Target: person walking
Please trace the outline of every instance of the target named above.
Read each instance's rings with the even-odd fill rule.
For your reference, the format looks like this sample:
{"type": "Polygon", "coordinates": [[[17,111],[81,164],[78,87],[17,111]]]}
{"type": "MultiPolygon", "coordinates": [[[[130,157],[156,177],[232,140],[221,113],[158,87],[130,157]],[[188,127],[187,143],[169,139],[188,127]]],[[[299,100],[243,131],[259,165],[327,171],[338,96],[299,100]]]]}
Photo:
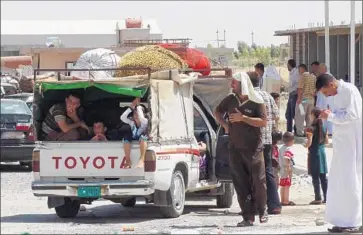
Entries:
{"type": "Polygon", "coordinates": [[[265,74],[264,68],[264,64],[262,63],[257,63],[254,67],[255,69],[255,71],[258,75],[259,79],[259,88],[261,89],[263,88],[264,78],[264,72],[265,74]]]}
{"type": "Polygon", "coordinates": [[[251,73],[239,72],[234,74],[231,83],[232,93],[223,99],[217,107],[215,111],[216,120],[225,130],[229,135],[230,140],[229,147],[230,151],[229,156],[229,160],[232,178],[237,194],[238,201],[242,212],[243,221],[237,224],[238,227],[252,226],[255,219],[255,208],[258,211],[260,223],[267,223],[268,217],[266,210],[266,202],[267,198],[266,191],[266,182],[265,167],[263,153],[263,145],[261,137],[261,127],[265,127],[267,123],[266,116],[266,110],[263,99],[260,94],[256,93],[253,87],[250,79],[251,73]],[[228,122],[223,118],[226,113],[228,114],[228,122]]]}
{"type": "Polygon", "coordinates": [[[325,217],[326,221],[335,226],[327,230],[330,232],[357,232],[362,224],[362,98],[360,92],[354,84],[348,83],[342,80],[339,81],[330,74],[324,73],[317,78],[316,89],[327,97],[333,97],[334,105],[331,110],[327,109],[322,111],[319,118],[325,120],[332,121],[334,128],[333,140],[334,144],[333,153],[329,176],[325,217]]]}
{"type": "MultiPolygon", "coordinates": [[[[289,96],[285,115],[287,122],[287,131],[292,132],[293,130],[293,122],[295,115],[295,110],[297,98],[297,88],[299,77],[300,76],[297,68],[296,67],[296,61],[293,59],[289,59],[287,65],[287,67],[289,71],[289,87],[288,92],[289,90],[289,96]]],[[[296,130],[295,126],[294,128],[294,132],[296,130]]]]}
{"type": "Polygon", "coordinates": [[[305,136],[304,129],[304,120],[306,125],[306,126],[310,126],[310,116],[311,112],[314,107],[314,97],[316,89],[315,90],[316,77],[308,72],[306,64],[300,64],[299,67],[300,78],[299,78],[297,90],[298,98],[297,96],[295,115],[296,132],[296,136],[300,136],[301,137],[305,136]]]}

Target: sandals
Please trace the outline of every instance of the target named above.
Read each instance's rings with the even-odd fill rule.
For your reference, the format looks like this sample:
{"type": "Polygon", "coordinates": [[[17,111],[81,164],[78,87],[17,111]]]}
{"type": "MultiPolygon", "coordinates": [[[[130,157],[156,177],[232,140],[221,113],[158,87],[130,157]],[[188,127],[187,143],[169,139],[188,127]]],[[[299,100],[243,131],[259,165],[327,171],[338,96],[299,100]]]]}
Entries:
{"type": "Polygon", "coordinates": [[[237,224],[237,227],[248,227],[253,226],[253,221],[251,220],[244,220],[240,222],[237,224]]]}
{"type": "Polygon", "coordinates": [[[289,203],[281,203],[282,206],[295,206],[296,204],[292,201],[287,202],[289,203]]]}
{"type": "Polygon", "coordinates": [[[269,218],[268,219],[268,215],[266,211],[265,210],[264,214],[263,214],[259,216],[260,223],[267,223],[269,218]]]}
{"type": "Polygon", "coordinates": [[[335,233],[359,233],[360,231],[360,227],[344,227],[346,228],[342,227],[334,226],[332,228],[328,228],[328,232],[335,233]]]}
{"type": "Polygon", "coordinates": [[[311,205],[321,205],[324,203],[320,200],[315,200],[309,203],[311,205]]]}

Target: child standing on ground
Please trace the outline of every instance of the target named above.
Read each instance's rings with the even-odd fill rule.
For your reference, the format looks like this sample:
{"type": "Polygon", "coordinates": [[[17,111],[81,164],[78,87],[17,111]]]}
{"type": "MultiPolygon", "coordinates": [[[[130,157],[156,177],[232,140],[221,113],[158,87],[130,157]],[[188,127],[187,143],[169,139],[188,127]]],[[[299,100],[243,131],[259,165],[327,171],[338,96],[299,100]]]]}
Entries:
{"type": "Polygon", "coordinates": [[[148,120],[145,116],[146,109],[140,104],[140,98],[135,98],[130,107],[121,115],[120,119],[127,125],[123,128],[122,135],[124,142],[125,160],[126,158],[125,168],[131,168],[131,162],[130,158],[131,152],[131,143],[133,139],[139,141],[140,149],[140,158],[139,162],[136,167],[141,169],[144,165],[144,160],[147,147],[147,137],[146,133],[148,125],[148,120]],[[131,119],[127,116],[131,115],[132,117],[131,119]]]}
{"type": "Polygon", "coordinates": [[[281,187],[280,191],[281,203],[282,206],[292,206],[296,204],[294,202],[289,200],[289,193],[291,184],[292,172],[293,162],[292,160],[294,156],[292,149],[292,147],[294,143],[294,134],[290,132],[285,132],[282,138],[284,145],[280,148],[279,153],[280,175],[280,180],[279,184],[281,187]]]}
{"type": "Polygon", "coordinates": [[[327,163],[325,149],[325,144],[329,143],[328,135],[327,130],[322,120],[319,118],[321,111],[319,108],[314,108],[312,111],[310,116],[312,125],[308,127],[306,132],[308,140],[305,147],[309,149],[309,154],[308,163],[309,171],[312,177],[312,181],[314,189],[315,200],[310,203],[312,205],[319,205],[326,202],[327,188],[327,179],[326,175],[328,172],[327,167],[327,163]],[[322,199],[320,189],[320,185],[323,192],[323,201],[322,199]]]}

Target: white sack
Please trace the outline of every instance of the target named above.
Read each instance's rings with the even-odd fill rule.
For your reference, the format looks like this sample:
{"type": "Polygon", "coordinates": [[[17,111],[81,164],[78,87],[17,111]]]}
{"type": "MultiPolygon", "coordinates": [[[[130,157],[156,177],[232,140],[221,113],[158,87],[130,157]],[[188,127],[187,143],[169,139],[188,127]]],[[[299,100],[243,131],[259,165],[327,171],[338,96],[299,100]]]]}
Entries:
{"type": "MultiPolygon", "coordinates": [[[[117,68],[120,62],[120,58],[114,51],[101,48],[90,50],[82,54],[75,64],[74,69],[91,69],[112,68],[117,68]]],[[[113,77],[115,71],[94,71],[90,72],[86,71],[71,71],[71,76],[77,77],[83,79],[95,78],[100,79],[108,79],[113,77]]]]}

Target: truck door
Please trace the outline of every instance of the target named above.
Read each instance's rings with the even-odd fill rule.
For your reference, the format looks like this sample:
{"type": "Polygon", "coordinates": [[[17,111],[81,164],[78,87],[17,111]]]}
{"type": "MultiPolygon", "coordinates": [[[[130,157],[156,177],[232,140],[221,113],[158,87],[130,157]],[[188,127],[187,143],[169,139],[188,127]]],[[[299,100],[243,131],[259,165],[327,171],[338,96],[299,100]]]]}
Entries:
{"type": "Polygon", "coordinates": [[[229,137],[221,126],[219,126],[217,132],[216,154],[215,170],[215,174],[218,180],[231,182],[232,178],[230,173],[229,158],[229,146],[228,148],[229,141],[229,137]]]}

